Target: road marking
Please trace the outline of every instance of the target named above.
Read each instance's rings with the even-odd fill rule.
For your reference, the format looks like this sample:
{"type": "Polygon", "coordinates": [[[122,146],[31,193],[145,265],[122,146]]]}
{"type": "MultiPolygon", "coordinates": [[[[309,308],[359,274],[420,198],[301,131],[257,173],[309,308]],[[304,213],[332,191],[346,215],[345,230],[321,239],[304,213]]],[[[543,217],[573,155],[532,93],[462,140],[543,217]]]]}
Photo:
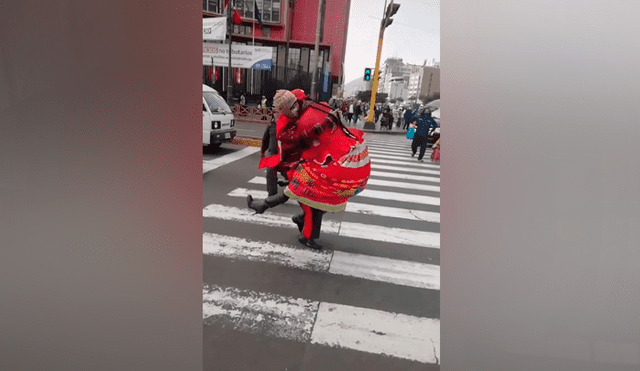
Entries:
{"type": "Polygon", "coordinates": [[[203,233],[203,254],[233,259],[264,262],[294,268],[360,278],[369,280],[425,289],[440,290],[440,267],[435,265],[329,250],[315,250],[287,245],[276,244],[264,241],[252,241],[247,239],[210,233],[203,233]]]}
{"type": "Polygon", "coordinates": [[[357,277],[375,281],[385,282],[400,285],[426,289],[440,290],[440,266],[434,265],[365,255],[349,253],[340,251],[334,251],[330,266],[329,273],[357,277]]]}
{"type": "Polygon", "coordinates": [[[379,165],[375,161],[371,161],[371,169],[382,170],[386,170],[410,173],[427,174],[440,176],[440,170],[429,170],[415,167],[411,166],[404,168],[400,168],[397,166],[379,165]]]}
{"type": "Polygon", "coordinates": [[[414,166],[420,168],[440,169],[440,165],[436,164],[425,163],[417,162],[415,158],[408,158],[404,160],[400,159],[392,160],[386,159],[385,157],[376,155],[369,154],[372,162],[376,163],[393,164],[397,165],[414,166]]]}
{"type": "MultiPolygon", "coordinates": [[[[322,232],[339,236],[391,243],[409,245],[430,248],[440,248],[440,234],[436,232],[429,232],[382,226],[349,222],[341,222],[330,220],[323,221],[322,232]]],[[[297,226],[293,223],[289,215],[272,213],[269,211],[264,214],[253,214],[254,210],[238,208],[215,204],[207,205],[203,210],[203,217],[213,218],[223,220],[249,223],[273,227],[294,228],[297,230],[297,226]]]]}
{"type": "Polygon", "coordinates": [[[351,349],[368,353],[379,354],[426,363],[439,363],[440,353],[440,320],[337,304],[329,303],[234,288],[226,288],[204,285],[203,290],[203,320],[207,323],[216,323],[233,326],[235,330],[307,343],[313,343],[331,347],[351,349]]]}
{"type": "MultiPolygon", "coordinates": [[[[368,181],[367,186],[372,185],[405,189],[411,189],[425,191],[436,192],[440,192],[440,186],[420,184],[419,183],[399,182],[370,178],[368,181]]],[[[255,184],[266,185],[266,177],[254,177],[247,183],[255,184]]]]}
{"type": "Polygon", "coordinates": [[[249,290],[241,290],[234,288],[228,288],[224,289],[218,286],[205,287],[203,291],[203,318],[206,323],[217,323],[234,326],[234,330],[238,330],[255,334],[260,333],[270,336],[302,342],[309,342],[319,302],[265,293],[254,292],[249,290]]]}
{"type": "Polygon", "coordinates": [[[203,161],[203,174],[235,161],[251,155],[261,150],[258,148],[252,147],[248,147],[241,150],[207,161],[203,161]]]}
{"type": "Polygon", "coordinates": [[[368,147],[369,149],[369,153],[373,154],[382,155],[387,155],[387,157],[394,157],[411,155],[412,151],[411,152],[411,148],[409,148],[405,151],[391,150],[386,150],[380,149],[373,147],[368,147]]]}
{"type": "MultiPolygon", "coordinates": [[[[365,189],[365,190],[352,198],[352,199],[367,198],[371,198],[383,200],[389,200],[402,202],[423,204],[427,205],[440,206],[440,198],[431,196],[418,195],[394,192],[365,189]]],[[[242,194],[246,199],[246,195],[251,194],[253,198],[257,198],[258,192],[254,192],[243,188],[237,188],[229,193],[228,196],[240,197],[242,194]]],[[[261,196],[265,194],[264,191],[260,191],[261,196]]],[[[267,197],[258,197],[262,199],[267,197]]],[[[287,202],[293,202],[291,199],[287,202]]]]}
{"type": "MultiPolygon", "coordinates": [[[[385,206],[365,204],[348,201],[345,212],[388,217],[412,220],[419,220],[434,223],[440,223],[440,213],[385,206]]],[[[249,194],[256,199],[263,199],[268,196],[268,192],[260,190],[251,190],[243,188],[237,188],[226,195],[233,197],[246,198],[249,194]]],[[[266,184],[266,178],[255,177],[251,183],[262,184],[266,184]],[[258,179],[263,179],[265,183],[258,183],[258,179]]],[[[286,202],[292,204],[297,204],[296,201],[290,200],[286,202]]]]}
{"type": "Polygon", "coordinates": [[[266,241],[252,241],[247,239],[211,233],[203,233],[203,254],[217,256],[233,259],[266,262],[266,263],[282,265],[288,267],[316,271],[328,272],[332,254],[331,250],[313,250],[271,243],[266,241]]]}
{"type": "Polygon", "coordinates": [[[410,194],[396,192],[382,191],[366,189],[355,196],[355,198],[362,197],[372,198],[405,202],[419,203],[422,204],[440,206],[440,198],[436,197],[410,194]]]}
{"type": "Polygon", "coordinates": [[[440,322],[436,319],[424,318],[375,310],[321,302],[319,307],[311,338],[311,343],[351,349],[369,353],[382,354],[425,363],[439,363],[440,353],[440,322]]]}
{"type": "Polygon", "coordinates": [[[391,178],[408,180],[419,181],[424,181],[431,182],[440,183],[440,177],[435,177],[419,176],[408,174],[392,173],[380,171],[376,171],[372,170],[371,172],[371,176],[391,178]]]}

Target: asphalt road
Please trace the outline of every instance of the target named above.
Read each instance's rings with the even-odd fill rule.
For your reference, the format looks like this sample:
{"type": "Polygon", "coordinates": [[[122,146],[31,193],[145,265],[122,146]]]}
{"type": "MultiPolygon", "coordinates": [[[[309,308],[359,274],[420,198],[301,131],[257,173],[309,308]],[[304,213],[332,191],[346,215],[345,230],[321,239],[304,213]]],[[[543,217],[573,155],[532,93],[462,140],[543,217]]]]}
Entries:
{"type": "Polygon", "coordinates": [[[257,169],[259,153],[257,148],[225,144],[216,152],[203,155],[203,334],[204,370],[438,370],[440,354],[440,199],[440,167],[426,159],[423,164],[411,157],[410,142],[402,135],[367,134],[372,164],[372,175],[366,191],[351,199],[345,212],[325,215],[319,242],[325,247],[320,251],[305,248],[297,240],[299,232],[290,218],[301,211],[299,205],[291,201],[257,216],[246,207],[246,193],[258,198],[266,197],[265,172],[257,169]]]}

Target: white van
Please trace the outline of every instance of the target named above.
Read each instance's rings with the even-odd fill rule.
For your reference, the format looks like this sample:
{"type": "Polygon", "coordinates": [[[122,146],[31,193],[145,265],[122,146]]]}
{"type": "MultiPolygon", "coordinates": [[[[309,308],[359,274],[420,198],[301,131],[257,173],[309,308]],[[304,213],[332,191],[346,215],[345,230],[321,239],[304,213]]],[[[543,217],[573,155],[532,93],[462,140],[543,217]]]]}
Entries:
{"type": "Polygon", "coordinates": [[[215,89],[203,84],[203,146],[210,146],[214,148],[219,147],[222,143],[231,141],[236,136],[235,123],[235,118],[232,111],[224,99],[215,89]]]}

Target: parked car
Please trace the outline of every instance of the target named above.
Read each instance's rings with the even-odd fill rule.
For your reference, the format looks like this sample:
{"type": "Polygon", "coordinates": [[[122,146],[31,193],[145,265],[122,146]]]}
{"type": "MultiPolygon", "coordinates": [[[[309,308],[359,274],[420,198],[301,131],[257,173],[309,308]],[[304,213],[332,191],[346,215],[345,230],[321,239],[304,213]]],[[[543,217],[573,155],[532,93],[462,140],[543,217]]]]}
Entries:
{"type": "Polygon", "coordinates": [[[215,89],[203,84],[203,146],[209,146],[214,149],[219,147],[222,143],[231,141],[236,136],[235,123],[235,118],[233,112],[224,99],[215,89]]]}

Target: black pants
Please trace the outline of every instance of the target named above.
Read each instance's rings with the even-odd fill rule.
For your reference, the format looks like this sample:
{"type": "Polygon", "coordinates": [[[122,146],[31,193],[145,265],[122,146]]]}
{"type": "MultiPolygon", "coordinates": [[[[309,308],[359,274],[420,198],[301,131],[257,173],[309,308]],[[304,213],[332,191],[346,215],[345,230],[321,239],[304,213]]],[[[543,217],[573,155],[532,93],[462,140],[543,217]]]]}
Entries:
{"type": "Polygon", "coordinates": [[[418,147],[420,147],[420,151],[419,155],[418,160],[422,160],[424,156],[426,150],[427,144],[427,138],[425,137],[415,135],[413,139],[411,147],[412,149],[412,154],[415,155],[417,151],[418,147]]]}
{"type": "Polygon", "coordinates": [[[326,212],[300,203],[301,208],[303,209],[303,213],[296,216],[297,219],[303,221],[304,225],[302,232],[303,237],[310,239],[317,239],[320,237],[320,233],[322,221],[323,216],[326,212]]]}

